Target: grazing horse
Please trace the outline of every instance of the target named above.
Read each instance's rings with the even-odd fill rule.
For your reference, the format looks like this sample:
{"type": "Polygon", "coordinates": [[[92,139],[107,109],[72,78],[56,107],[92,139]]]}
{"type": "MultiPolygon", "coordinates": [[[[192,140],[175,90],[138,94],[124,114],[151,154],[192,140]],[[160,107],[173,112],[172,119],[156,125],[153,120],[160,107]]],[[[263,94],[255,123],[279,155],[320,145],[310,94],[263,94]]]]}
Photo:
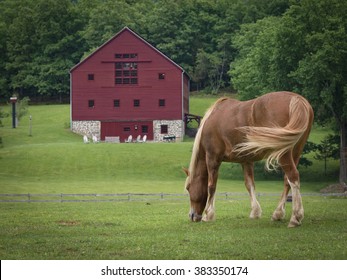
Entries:
{"type": "Polygon", "coordinates": [[[291,92],[273,92],[248,101],[240,101],[228,98],[219,98],[205,114],[195,139],[189,169],[184,169],[187,176],[185,185],[190,197],[190,211],[189,216],[192,221],[207,221],[214,220],[215,212],[215,194],[219,168],[222,162],[233,162],[240,163],[243,169],[245,184],[251,198],[251,209],[250,218],[260,218],[262,211],[255,194],[254,171],[254,162],[266,158],[266,168],[270,170],[280,166],[284,173],[284,189],[279,203],[272,216],[272,220],[282,220],[285,215],[285,204],[290,188],[292,193],[292,215],[288,227],[295,227],[300,225],[304,215],[304,211],[300,191],[300,180],[297,168],[299,159],[309,135],[313,121],[313,111],[308,101],[301,96],[291,92]]]}

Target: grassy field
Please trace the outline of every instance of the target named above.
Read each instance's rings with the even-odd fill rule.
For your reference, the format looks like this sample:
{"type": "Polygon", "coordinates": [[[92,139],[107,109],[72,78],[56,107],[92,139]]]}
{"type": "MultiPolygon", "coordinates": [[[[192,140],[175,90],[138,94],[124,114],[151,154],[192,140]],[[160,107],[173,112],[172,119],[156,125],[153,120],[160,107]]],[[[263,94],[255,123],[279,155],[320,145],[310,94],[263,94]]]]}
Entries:
{"type": "Polygon", "coordinates": [[[1,236],[0,255],[1,259],[347,259],[347,250],[346,199],[326,199],[319,197],[304,197],[306,216],[303,224],[300,228],[288,229],[286,225],[288,221],[275,223],[270,221],[270,216],[276,204],[277,198],[265,198],[260,200],[263,208],[264,218],[257,220],[248,219],[249,204],[248,200],[217,201],[217,220],[212,223],[191,223],[187,221],[188,201],[123,202],[111,203],[17,203],[0,204],[1,236]]]}
{"type": "MultiPolygon", "coordinates": [[[[260,196],[264,218],[255,221],[249,220],[249,202],[247,197],[228,200],[221,199],[217,200],[217,222],[194,224],[187,221],[189,203],[187,197],[176,200],[148,200],[124,202],[28,203],[0,203],[0,259],[7,259],[347,259],[347,211],[347,199],[304,196],[305,218],[303,227],[287,230],[291,204],[287,205],[287,220],[278,224],[269,221],[279,197],[260,196]]],[[[32,117],[32,136],[29,136],[29,116],[23,117],[18,128],[12,130],[10,118],[3,119],[4,127],[0,128],[3,146],[0,150],[0,193],[61,194],[102,193],[162,193],[183,194],[184,175],[180,167],[188,166],[192,147],[192,140],[179,143],[112,144],[83,144],[82,137],[71,133],[68,128],[69,120],[69,105],[51,105],[47,106],[29,106],[29,113],[32,117]]],[[[323,163],[315,161],[313,167],[301,169],[302,192],[315,193],[327,185],[336,181],[339,162],[329,161],[327,176],[323,171],[323,163]]],[[[245,192],[241,170],[238,165],[222,164],[218,186],[218,192],[245,192]]],[[[263,166],[258,164],[256,174],[257,191],[264,193],[280,193],[282,189],[281,175],[264,173],[263,166]]],[[[215,99],[194,97],[191,104],[191,113],[202,114],[215,99]]],[[[311,141],[319,142],[329,131],[325,128],[316,127],[311,136],[311,141]]]]}

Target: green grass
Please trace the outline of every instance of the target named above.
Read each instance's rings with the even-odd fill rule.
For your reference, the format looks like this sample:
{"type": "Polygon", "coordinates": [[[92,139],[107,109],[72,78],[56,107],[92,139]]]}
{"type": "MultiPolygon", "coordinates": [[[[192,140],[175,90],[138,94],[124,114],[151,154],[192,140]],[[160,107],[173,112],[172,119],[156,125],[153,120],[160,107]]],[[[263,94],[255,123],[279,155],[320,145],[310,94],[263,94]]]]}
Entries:
{"type": "MultiPolygon", "coordinates": [[[[38,203],[0,203],[0,259],[343,259],[347,258],[346,247],[346,199],[333,199],[318,197],[303,197],[306,216],[302,227],[295,229],[286,229],[291,209],[287,206],[287,220],[278,224],[269,221],[279,197],[259,197],[264,213],[262,220],[249,220],[249,202],[246,196],[239,200],[217,200],[217,220],[213,223],[192,224],[187,221],[189,199],[118,202],[38,203]]],[[[188,167],[193,141],[178,143],[112,144],[83,144],[82,137],[74,134],[68,129],[69,105],[52,105],[47,106],[30,106],[29,111],[33,119],[32,136],[29,136],[29,116],[22,119],[18,128],[12,130],[10,118],[3,119],[4,127],[0,128],[3,146],[0,150],[0,193],[58,194],[63,193],[172,193],[183,194],[185,176],[181,170],[182,165],[188,167]]],[[[331,161],[328,165],[328,174],[324,175],[322,162],[314,161],[314,166],[307,168],[301,168],[302,192],[312,193],[337,180],[338,161],[331,161]]],[[[218,192],[245,192],[240,165],[226,163],[221,166],[218,192]]],[[[258,193],[279,193],[283,190],[281,175],[265,173],[262,164],[256,164],[256,182],[258,193]]],[[[193,97],[190,112],[201,115],[216,99],[193,97]]],[[[318,143],[330,130],[326,128],[314,127],[310,140],[318,143]]]]}
{"type": "MultiPolygon", "coordinates": [[[[1,234],[0,253],[1,259],[171,259],[347,259],[347,228],[346,199],[326,199],[319,197],[304,197],[306,216],[301,227],[293,229],[286,228],[288,220],[281,222],[270,222],[270,216],[278,199],[264,197],[261,201],[264,218],[257,220],[249,220],[249,199],[241,200],[217,201],[217,220],[212,223],[190,223],[187,218],[188,206],[187,201],[94,203],[17,203],[0,204],[1,234]]],[[[290,214],[289,204],[287,209],[290,214]]]]}

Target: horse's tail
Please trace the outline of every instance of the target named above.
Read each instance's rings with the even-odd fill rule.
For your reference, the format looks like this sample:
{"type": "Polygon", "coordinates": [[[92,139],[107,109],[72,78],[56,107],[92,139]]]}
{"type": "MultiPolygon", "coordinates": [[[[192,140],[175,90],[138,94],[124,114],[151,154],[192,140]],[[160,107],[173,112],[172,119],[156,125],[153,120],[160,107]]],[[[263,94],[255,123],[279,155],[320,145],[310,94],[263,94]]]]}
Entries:
{"type": "Polygon", "coordinates": [[[303,136],[307,130],[310,130],[313,116],[313,112],[311,107],[307,100],[299,96],[295,96],[291,98],[289,106],[289,123],[284,127],[280,127],[276,126],[272,127],[260,127],[248,126],[239,128],[239,130],[246,134],[246,141],[236,146],[234,152],[241,154],[263,154],[266,159],[266,168],[269,170],[274,169],[277,167],[279,159],[286,153],[294,148],[295,146],[303,136]]]}

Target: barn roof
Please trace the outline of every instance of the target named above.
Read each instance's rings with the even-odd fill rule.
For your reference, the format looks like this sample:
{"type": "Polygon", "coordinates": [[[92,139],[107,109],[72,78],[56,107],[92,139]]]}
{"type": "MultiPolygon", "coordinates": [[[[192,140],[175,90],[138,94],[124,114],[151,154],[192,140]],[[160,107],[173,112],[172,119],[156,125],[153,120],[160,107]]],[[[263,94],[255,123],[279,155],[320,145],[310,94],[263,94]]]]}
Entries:
{"type": "Polygon", "coordinates": [[[126,31],[130,32],[132,34],[156,52],[158,53],[182,71],[185,75],[189,76],[183,68],[163,53],[152,45],[139,35],[128,27],[126,25],[125,27],[103,44],[85,58],[82,60],[72,68],[71,68],[70,72],[74,71],[77,68],[95,54],[100,51],[107,45],[115,39],[122,33],[126,31]]]}

